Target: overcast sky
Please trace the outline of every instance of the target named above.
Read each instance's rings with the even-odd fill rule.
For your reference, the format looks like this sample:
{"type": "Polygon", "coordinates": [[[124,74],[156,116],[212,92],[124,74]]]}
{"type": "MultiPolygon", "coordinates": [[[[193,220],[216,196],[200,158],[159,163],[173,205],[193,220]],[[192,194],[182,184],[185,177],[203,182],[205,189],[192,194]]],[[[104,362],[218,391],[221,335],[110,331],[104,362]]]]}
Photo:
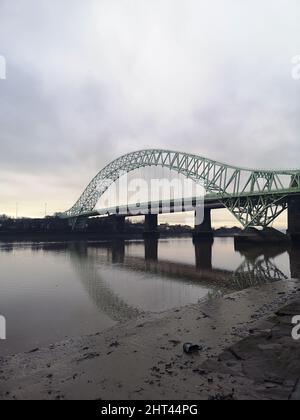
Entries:
{"type": "Polygon", "coordinates": [[[300,0],[74,0],[0,0],[0,52],[7,60],[7,79],[0,82],[0,213],[14,214],[17,201],[22,215],[41,215],[46,201],[50,212],[65,210],[73,204],[91,178],[107,163],[121,154],[143,148],[165,148],[192,152],[225,162],[253,167],[300,167],[300,82],[291,77],[292,57],[300,54],[300,0]]]}

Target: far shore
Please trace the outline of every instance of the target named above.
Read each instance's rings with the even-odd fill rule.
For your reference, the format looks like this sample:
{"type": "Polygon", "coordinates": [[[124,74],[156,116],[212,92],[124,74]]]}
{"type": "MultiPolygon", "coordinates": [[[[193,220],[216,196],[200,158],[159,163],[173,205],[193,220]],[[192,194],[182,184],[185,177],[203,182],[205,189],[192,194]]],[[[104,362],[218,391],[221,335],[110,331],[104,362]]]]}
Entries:
{"type": "MultiPolygon", "coordinates": [[[[10,242],[8,241],[16,242],[41,241],[45,242],[50,241],[93,241],[110,242],[114,240],[140,240],[144,239],[143,233],[129,233],[119,234],[115,233],[107,234],[101,234],[98,232],[80,232],[76,231],[60,232],[44,231],[30,232],[32,231],[4,232],[0,232],[0,243],[10,242]]],[[[181,238],[183,237],[192,238],[193,234],[193,230],[177,230],[171,231],[159,231],[159,236],[161,239],[176,238],[176,237],[181,238]]],[[[230,229],[227,231],[221,231],[223,232],[214,231],[214,236],[217,237],[231,238],[236,235],[230,229]]]]}

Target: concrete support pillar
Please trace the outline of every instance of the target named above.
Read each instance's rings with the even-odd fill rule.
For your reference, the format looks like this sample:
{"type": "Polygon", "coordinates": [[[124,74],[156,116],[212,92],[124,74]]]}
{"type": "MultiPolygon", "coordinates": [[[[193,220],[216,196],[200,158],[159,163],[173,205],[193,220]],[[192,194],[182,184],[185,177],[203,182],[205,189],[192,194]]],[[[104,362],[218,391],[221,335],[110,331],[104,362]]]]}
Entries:
{"type": "Polygon", "coordinates": [[[81,242],[72,242],[68,244],[68,248],[72,253],[72,254],[76,255],[77,258],[87,258],[88,253],[88,249],[87,242],[79,241],[81,242]]]}
{"type": "Polygon", "coordinates": [[[291,278],[298,279],[300,279],[300,247],[298,243],[296,246],[294,245],[291,246],[289,250],[290,266],[291,278]]]}
{"type": "Polygon", "coordinates": [[[213,236],[213,232],[211,222],[211,209],[209,208],[204,208],[204,217],[203,221],[199,224],[196,223],[198,223],[197,210],[195,213],[195,225],[194,232],[193,236],[195,240],[205,238],[212,238],[213,236]]]}
{"type": "Polygon", "coordinates": [[[114,235],[115,234],[123,234],[125,229],[125,216],[114,215],[111,219],[112,223],[112,227],[114,235]]]}
{"type": "Polygon", "coordinates": [[[300,198],[294,198],[289,201],[288,206],[288,233],[292,240],[295,241],[300,241],[300,198]]]}
{"type": "Polygon", "coordinates": [[[251,227],[246,229],[239,234],[234,236],[235,246],[237,250],[244,245],[250,244],[263,245],[261,244],[278,245],[289,243],[289,239],[287,235],[273,228],[269,228],[267,227],[262,230],[259,230],[255,228],[251,227]]]}
{"type": "Polygon", "coordinates": [[[209,240],[209,238],[205,238],[201,240],[199,239],[195,241],[194,242],[195,251],[196,269],[200,271],[205,270],[212,270],[212,249],[214,241],[212,236],[209,240]]]}
{"type": "Polygon", "coordinates": [[[145,260],[148,261],[157,261],[158,259],[158,239],[154,237],[155,238],[152,238],[148,237],[150,238],[145,238],[145,260]]]}
{"type": "Polygon", "coordinates": [[[144,237],[154,237],[158,238],[159,237],[158,226],[158,215],[156,214],[150,214],[145,216],[145,222],[144,237]]]}
{"type": "Polygon", "coordinates": [[[76,217],[74,218],[69,218],[67,223],[68,223],[69,228],[72,232],[73,231],[77,228],[77,224],[78,218],[76,217]]]}
{"type": "Polygon", "coordinates": [[[121,239],[122,240],[113,241],[112,244],[112,262],[115,264],[122,264],[124,263],[125,253],[125,241],[121,239]]]}

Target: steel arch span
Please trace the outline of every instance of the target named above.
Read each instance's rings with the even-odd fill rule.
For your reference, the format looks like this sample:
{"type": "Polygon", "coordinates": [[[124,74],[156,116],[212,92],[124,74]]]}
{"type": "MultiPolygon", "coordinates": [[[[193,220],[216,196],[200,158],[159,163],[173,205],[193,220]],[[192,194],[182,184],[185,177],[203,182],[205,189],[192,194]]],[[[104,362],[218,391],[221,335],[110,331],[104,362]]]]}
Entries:
{"type": "Polygon", "coordinates": [[[74,218],[92,213],[98,201],[111,185],[119,179],[121,175],[142,168],[153,166],[168,168],[194,181],[204,185],[206,192],[205,201],[218,201],[232,213],[244,227],[255,226],[267,226],[274,221],[277,216],[287,208],[289,195],[300,195],[300,170],[269,170],[240,168],[215,161],[197,155],[167,150],[150,149],[129,153],[118,158],[102,169],[92,180],[78,200],[69,210],[61,214],[61,217],[74,218]]]}

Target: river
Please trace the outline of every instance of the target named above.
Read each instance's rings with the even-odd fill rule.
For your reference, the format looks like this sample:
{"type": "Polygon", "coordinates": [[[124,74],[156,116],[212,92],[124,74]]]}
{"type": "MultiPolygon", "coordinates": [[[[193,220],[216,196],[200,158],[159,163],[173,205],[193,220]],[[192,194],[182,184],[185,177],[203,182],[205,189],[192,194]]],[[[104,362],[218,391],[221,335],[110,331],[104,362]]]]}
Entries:
{"type": "Polygon", "coordinates": [[[220,294],[289,278],[300,278],[300,251],[294,248],[288,249],[278,247],[235,249],[233,238],[215,238],[213,242],[194,243],[190,238],[169,239],[138,241],[117,241],[113,243],[0,243],[0,314],[6,318],[7,339],[0,341],[0,355],[4,355],[24,352],[68,338],[99,332],[111,327],[119,321],[134,318],[145,312],[158,312],[212,298],[220,294]]]}

